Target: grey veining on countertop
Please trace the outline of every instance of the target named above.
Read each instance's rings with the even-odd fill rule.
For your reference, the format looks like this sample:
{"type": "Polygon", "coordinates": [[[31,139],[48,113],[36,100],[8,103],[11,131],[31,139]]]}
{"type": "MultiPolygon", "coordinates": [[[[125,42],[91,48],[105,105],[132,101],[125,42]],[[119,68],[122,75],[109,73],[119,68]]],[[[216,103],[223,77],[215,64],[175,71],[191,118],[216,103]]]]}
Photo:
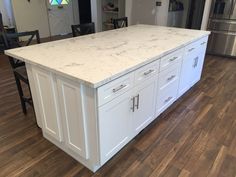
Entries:
{"type": "Polygon", "coordinates": [[[194,41],[210,34],[209,32],[205,31],[193,30],[145,25],[136,25],[126,28],[119,29],[73,38],[45,43],[37,45],[9,50],[6,51],[6,54],[31,64],[38,65],[49,70],[60,74],[88,85],[92,87],[96,88],[112,80],[138,68],[167,54],[194,41]]]}

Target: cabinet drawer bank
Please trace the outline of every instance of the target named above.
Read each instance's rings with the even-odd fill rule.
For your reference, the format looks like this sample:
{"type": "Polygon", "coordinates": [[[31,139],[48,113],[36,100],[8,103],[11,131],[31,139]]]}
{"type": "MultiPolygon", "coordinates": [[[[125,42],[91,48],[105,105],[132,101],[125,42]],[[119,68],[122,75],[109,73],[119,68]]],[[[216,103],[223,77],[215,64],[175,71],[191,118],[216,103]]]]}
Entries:
{"type": "MultiPolygon", "coordinates": [[[[37,121],[38,125],[42,128],[43,136],[57,146],[94,172],[95,172],[124,147],[130,141],[170,106],[182,95],[200,80],[205,56],[206,46],[208,39],[208,32],[192,41],[193,42],[182,45],[154,59],[145,62],[145,64],[133,69],[110,81],[96,88],[92,87],[85,83],[76,81],[72,78],[54,71],[50,70],[43,66],[38,65],[26,61],[26,65],[32,93],[37,121]]],[[[7,54],[11,55],[11,50],[7,54]]]]}

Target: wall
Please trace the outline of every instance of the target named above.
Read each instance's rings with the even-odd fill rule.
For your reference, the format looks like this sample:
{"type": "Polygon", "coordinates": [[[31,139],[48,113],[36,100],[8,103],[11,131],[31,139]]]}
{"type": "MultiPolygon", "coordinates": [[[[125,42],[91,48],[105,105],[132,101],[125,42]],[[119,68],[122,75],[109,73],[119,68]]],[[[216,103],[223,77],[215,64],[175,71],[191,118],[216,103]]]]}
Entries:
{"type": "Polygon", "coordinates": [[[101,0],[91,0],[91,8],[92,18],[92,22],[96,23],[95,24],[96,32],[98,32],[102,31],[102,10],[101,6],[102,8],[101,3],[102,3],[101,0]]]}
{"type": "Polygon", "coordinates": [[[209,18],[211,7],[212,0],[206,0],[205,5],[203,17],[202,21],[201,30],[206,30],[207,28],[209,18]]]}
{"type": "Polygon", "coordinates": [[[159,0],[157,1],[162,2],[162,6],[157,6],[156,21],[156,25],[165,26],[167,26],[168,16],[169,4],[169,0],[159,0]]]}
{"type": "Polygon", "coordinates": [[[48,21],[48,14],[45,2],[45,0],[32,0],[29,2],[26,0],[12,0],[12,4],[17,30],[20,32],[25,31],[34,30],[38,29],[40,33],[40,37],[46,37],[50,36],[49,26],[48,21]]]}
{"type": "Polygon", "coordinates": [[[132,25],[132,2],[133,4],[132,0],[126,0],[125,3],[125,16],[128,17],[128,25],[132,25]]]}
{"type": "Polygon", "coordinates": [[[3,24],[6,26],[14,26],[15,23],[14,20],[12,8],[11,1],[9,0],[0,0],[0,10],[2,14],[3,20],[3,24]]]}

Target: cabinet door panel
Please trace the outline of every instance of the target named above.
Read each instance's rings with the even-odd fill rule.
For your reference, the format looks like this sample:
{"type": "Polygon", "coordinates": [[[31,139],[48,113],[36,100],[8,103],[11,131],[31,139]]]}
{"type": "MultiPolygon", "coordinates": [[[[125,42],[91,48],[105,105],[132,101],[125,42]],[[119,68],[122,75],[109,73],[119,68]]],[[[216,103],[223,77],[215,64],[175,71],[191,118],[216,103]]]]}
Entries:
{"type": "Polygon", "coordinates": [[[100,146],[101,164],[103,164],[122,148],[131,138],[131,129],[132,113],[131,106],[132,108],[131,93],[133,92],[126,92],[126,93],[118,97],[112,101],[106,104],[99,108],[99,128],[100,146]]]}
{"type": "Polygon", "coordinates": [[[88,159],[87,140],[86,125],[83,107],[83,94],[82,89],[80,84],[73,83],[71,82],[58,79],[59,93],[61,101],[60,101],[63,114],[62,118],[65,126],[64,126],[66,137],[65,141],[68,148],[72,150],[81,156],[87,159],[88,159]]]}
{"type": "Polygon", "coordinates": [[[133,125],[133,127],[134,135],[138,134],[141,131],[154,119],[156,103],[156,85],[157,77],[154,77],[154,78],[147,80],[149,81],[144,82],[138,86],[137,85],[136,91],[135,104],[135,108],[132,125],[133,125]]]}
{"type": "Polygon", "coordinates": [[[48,134],[52,137],[59,141],[62,141],[62,133],[60,121],[60,115],[57,103],[58,103],[57,98],[58,98],[57,94],[56,83],[52,75],[48,72],[41,70],[36,69],[32,68],[34,69],[32,70],[37,92],[37,97],[39,100],[40,105],[39,106],[41,110],[41,116],[43,120],[43,132],[48,134]]]}

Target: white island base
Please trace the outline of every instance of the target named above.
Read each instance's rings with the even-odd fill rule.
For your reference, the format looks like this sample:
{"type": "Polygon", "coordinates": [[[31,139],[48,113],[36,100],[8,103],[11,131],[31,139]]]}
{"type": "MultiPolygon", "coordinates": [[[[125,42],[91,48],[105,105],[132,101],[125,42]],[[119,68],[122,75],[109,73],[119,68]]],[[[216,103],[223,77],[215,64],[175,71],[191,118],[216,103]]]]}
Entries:
{"type": "MultiPolygon", "coordinates": [[[[195,35],[191,36],[186,34],[190,30],[179,30],[178,33],[185,37],[185,43],[181,42],[176,44],[174,48],[170,46],[169,50],[158,51],[156,56],[144,58],[142,62],[138,61],[132,68],[123,72],[112,73],[108,73],[100,83],[92,82],[88,83],[85,79],[73,76],[58,69],[54,69],[46,63],[40,63],[40,57],[43,58],[43,54],[37,58],[22,55],[13,50],[7,51],[7,54],[23,60],[26,62],[27,71],[30,83],[38,125],[42,128],[43,136],[94,172],[100,168],[131,140],[196,83],[200,80],[203,66],[209,32],[190,31],[195,35]]],[[[46,44],[24,49],[26,50],[37,52],[37,49],[46,44]]],[[[133,26],[126,31],[118,30],[121,35],[138,28],[133,26]]],[[[142,32],[150,28],[154,31],[156,27],[139,26],[142,32]]],[[[162,44],[153,42],[153,53],[156,47],[163,48],[162,44]]],[[[96,75],[96,70],[91,70],[87,73],[96,75]]],[[[106,32],[95,35],[112,34],[112,32],[106,32]]],[[[133,41],[129,41],[124,45],[132,45],[133,41]]],[[[167,39],[170,34],[170,28],[166,28],[168,31],[167,39]]],[[[177,29],[175,29],[171,32],[175,34],[177,29]]],[[[117,66],[119,63],[119,59],[117,59],[117,66]]]]}

